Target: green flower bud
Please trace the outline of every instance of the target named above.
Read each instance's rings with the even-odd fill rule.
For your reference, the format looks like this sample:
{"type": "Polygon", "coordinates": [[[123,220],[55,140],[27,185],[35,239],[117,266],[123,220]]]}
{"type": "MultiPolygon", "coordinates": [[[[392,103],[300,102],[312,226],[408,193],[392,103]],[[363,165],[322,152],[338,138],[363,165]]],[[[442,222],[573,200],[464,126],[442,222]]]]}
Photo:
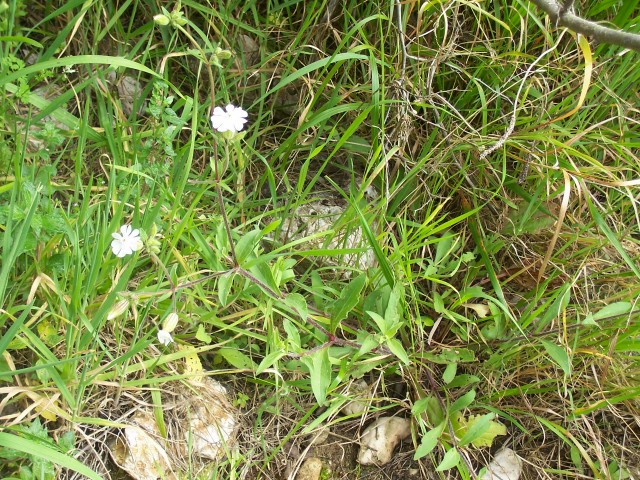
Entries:
{"type": "Polygon", "coordinates": [[[182,12],[178,10],[175,10],[171,12],[171,21],[172,25],[184,26],[187,22],[187,19],[184,18],[182,12]]]}
{"type": "Polygon", "coordinates": [[[173,312],[172,312],[164,319],[162,329],[163,330],[169,333],[173,332],[177,325],[179,321],[179,317],[177,313],[173,312]]]}
{"type": "Polygon", "coordinates": [[[115,319],[123,314],[128,310],[130,303],[129,299],[123,299],[113,305],[109,312],[107,316],[107,320],[110,321],[115,319]]]}
{"type": "Polygon", "coordinates": [[[163,14],[158,14],[153,17],[154,22],[158,25],[161,26],[166,26],[170,24],[171,23],[171,19],[165,15],[163,14]]]}

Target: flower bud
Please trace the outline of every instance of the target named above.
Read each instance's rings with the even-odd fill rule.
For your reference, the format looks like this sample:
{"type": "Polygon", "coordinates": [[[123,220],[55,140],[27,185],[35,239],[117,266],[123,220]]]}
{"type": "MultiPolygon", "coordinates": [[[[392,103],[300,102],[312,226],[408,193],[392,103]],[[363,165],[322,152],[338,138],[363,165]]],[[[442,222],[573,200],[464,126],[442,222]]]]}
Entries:
{"type": "Polygon", "coordinates": [[[158,14],[153,17],[154,22],[158,25],[161,26],[166,26],[170,24],[171,23],[171,19],[165,15],[163,14],[158,14]]]}
{"type": "Polygon", "coordinates": [[[168,333],[169,333],[173,332],[177,325],[179,321],[179,317],[177,313],[173,312],[172,312],[164,319],[163,323],[163,327],[162,330],[163,330],[168,333]]]}
{"type": "Polygon", "coordinates": [[[219,58],[223,60],[224,60],[228,59],[232,57],[232,52],[228,50],[220,48],[221,47],[216,47],[215,51],[215,55],[219,58]]]}
{"type": "Polygon", "coordinates": [[[125,313],[128,310],[130,303],[129,299],[122,299],[113,305],[109,312],[107,316],[107,320],[111,321],[125,313]]]}
{"type": "Polygon", "coordinates": [[[187,21],[188,20],[183,17],[183,13],[179,10],[174,10],[173,12],[172,10],[170,17],[170,21],[172,25],[184,26],[187,22],[187,21]]]}

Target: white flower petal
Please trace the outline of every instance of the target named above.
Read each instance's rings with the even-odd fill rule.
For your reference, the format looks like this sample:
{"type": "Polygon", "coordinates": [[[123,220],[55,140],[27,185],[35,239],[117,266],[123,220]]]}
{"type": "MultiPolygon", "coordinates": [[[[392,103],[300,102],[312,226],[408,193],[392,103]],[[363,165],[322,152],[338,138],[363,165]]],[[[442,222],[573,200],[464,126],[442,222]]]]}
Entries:
{"type": "Polygon", "coordinates": [[[167,346],[173,342],[173,340],[172,335],[168,332],[164,330],[160,329],[158,332],[157,336],[158,340],[162,345],[167,346]]]}
{"type": "Polygon", "coordinates": [[[248,113],[241,108],[228,103],[224,110],[220,107],[215,107],[213,114],[211,117],[212,127],[219,132],[223,133],[229,131],[234,132],[238,132],[242,130],[247,120],[248,113]]]}
{"type": "Polygon", "coordinates": [[[120,234],[116,233],[111,234],[114,240],[111,243],[111,247],[114,254],[115,255],[120,258],[133,253],[139,250],[144,246],[140,238],[140,233],[139,229],[133,229],[130,224],[120,226],[120,234]]]}

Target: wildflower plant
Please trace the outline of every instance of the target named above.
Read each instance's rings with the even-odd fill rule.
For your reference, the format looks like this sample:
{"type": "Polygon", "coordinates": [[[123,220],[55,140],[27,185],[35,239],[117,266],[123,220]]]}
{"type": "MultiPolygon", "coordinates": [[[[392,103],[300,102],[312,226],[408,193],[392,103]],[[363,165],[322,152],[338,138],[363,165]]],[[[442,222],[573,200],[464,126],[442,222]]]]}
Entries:
{"type": "Polygon", "coordinates": [[[143,246],[140,236],[140,229],[133,229],[131,225],[125,224],[120,227],[119,232],[112,233],[113,240],[111,246],[113,254],[120,258],[130,255],[140,250],[143,246]]]}

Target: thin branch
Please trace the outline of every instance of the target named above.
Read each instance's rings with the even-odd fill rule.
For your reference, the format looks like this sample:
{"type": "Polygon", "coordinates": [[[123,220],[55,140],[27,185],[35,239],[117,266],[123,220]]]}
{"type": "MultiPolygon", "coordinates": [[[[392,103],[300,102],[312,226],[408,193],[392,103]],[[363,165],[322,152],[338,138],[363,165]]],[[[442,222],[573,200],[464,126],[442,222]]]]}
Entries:
{"type": "Polygon", "coordinates": [[[607,27],[585,19],[575,14],[570,7],[574,1],[570,0],[563,5],[554,0],[531,0],[532,3],[547,13],[552,21],[556,25],[565,27],[583,35],[592,37],[597,41],[601,43],[612,44],[640,52],[640,34],[628,32],[607,27]]]}

